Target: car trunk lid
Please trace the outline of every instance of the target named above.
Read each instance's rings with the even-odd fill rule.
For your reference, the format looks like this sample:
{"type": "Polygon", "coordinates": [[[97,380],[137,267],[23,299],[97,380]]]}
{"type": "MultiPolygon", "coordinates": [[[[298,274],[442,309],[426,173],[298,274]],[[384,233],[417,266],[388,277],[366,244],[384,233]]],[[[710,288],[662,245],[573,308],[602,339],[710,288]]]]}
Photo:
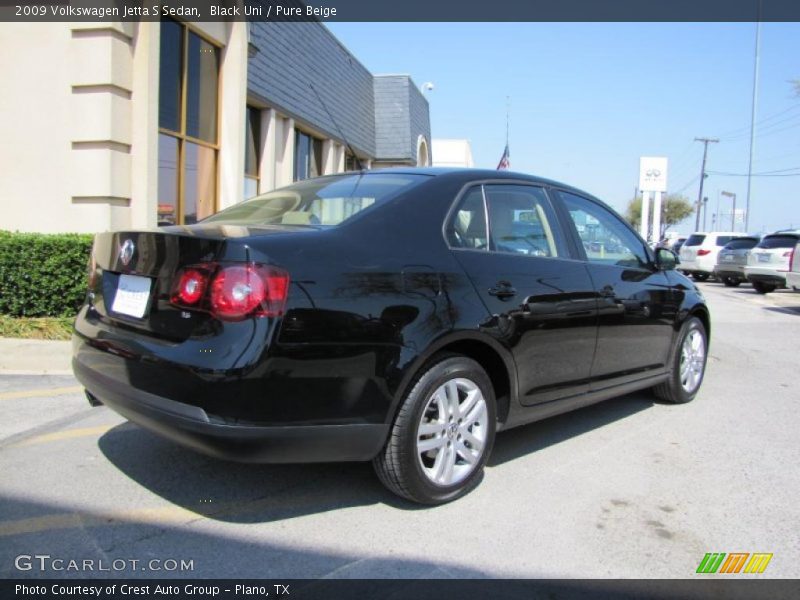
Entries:
{"type": "Polygon", "coordinates": [[[215,317],[203,310],[186,310],[171,301],[176,284],[182,272],[188,267],[199,264],[222,265],[230,263],[267,262],[267,257],[252,250],[248,238],[255,234],[259,236],[292,232],[292,227],[254,228],[230,226],[195,226],[191,227],[173,227],[150,231],[127,231],[98,234],[95,239],[93,254],[94,271],[89,302],[100,318],[117,326],[168,339],[179,340],[212,328],[215,317]]]}

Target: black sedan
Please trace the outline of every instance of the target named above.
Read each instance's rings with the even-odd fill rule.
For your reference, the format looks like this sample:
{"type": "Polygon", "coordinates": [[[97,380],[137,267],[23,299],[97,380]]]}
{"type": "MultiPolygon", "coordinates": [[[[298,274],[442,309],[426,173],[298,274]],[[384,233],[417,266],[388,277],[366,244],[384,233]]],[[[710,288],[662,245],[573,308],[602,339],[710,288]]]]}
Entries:
{"type": "Polygon", "coordinates": [[[94,242],[87,299],[75,323],[73,367],[93,404],[103,403],[130,420],[192,448],[220,458],[249,462],[372,461],[381,480],[394,493],[429,505],[456,499],[478,484],[497,432],[636,390],[651,388],[666,402],[692,401],[702,383],[711,324],[708,309],[695,285],[675,270],[675,255],[663,249],[653,252],[626,222],[598,199],[566,185],[521,174],[478,170],[394,169],[342,174],[303,181],[228,208],[196,225],[99,234],[94,242]]]}

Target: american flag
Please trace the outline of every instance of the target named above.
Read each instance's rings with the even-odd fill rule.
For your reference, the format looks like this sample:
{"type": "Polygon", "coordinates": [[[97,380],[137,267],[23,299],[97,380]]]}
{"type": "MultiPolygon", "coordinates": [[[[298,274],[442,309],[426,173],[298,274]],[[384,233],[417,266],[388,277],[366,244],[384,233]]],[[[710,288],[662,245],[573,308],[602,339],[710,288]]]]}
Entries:
{"type": "Polygon", "coordinates": [[[507,143],[503,154],[497,167],[497,170],[508,170],[510,167],[510,158],[509,147],[507,143]]]}

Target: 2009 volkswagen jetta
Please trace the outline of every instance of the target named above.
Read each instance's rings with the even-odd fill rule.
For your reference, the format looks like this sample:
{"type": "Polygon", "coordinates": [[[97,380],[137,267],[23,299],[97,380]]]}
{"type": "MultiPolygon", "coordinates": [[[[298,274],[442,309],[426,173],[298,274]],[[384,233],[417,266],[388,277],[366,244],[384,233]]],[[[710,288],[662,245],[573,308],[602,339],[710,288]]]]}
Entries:
{"type": "Polygon", "coordinates": [[[382,482],[396,494],[430,505],[455,499],[478,484],[497,432],[639,389],[651,388],[667,402],[687,402],[697,394],[704,374],[710,328],[709,313],[695,285],[675,270],[676,257],[667,250],[653,251],[614,211],[588,194],[558,183],[504,171],[400,169],[342,174],[303,181],[228,208],[195,225],[97,235],[89,272],[89,292],[75,324],[73,367],[93,403],[103,403],[134,422],[192,448],[220,458],[253,462],[372,461],[382,482]]]}

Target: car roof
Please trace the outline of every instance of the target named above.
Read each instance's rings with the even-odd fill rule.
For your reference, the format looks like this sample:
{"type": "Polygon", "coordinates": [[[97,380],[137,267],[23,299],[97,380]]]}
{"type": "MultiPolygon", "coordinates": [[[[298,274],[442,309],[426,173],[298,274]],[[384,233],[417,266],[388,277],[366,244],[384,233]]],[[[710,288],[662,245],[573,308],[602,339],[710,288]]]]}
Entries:
{"type": "Polygon", "coordinates": [[[774,237],[786,236],[800,238],[800,230],[789,230],[785,231],[779,231],[764,235],[763,238],[774,237]]]}
{"type": "Polygon", "coordinates": [[[736,236],[738,237],[742,235],[741,232],[717,231],[703,232],[705,231],[698,231],[691,234],[692,235],[703,235],[707,236],[714,235],[718,236],[729,235],[736,236]]]}
{"type": "Polygon", "coordinates": [[[499,170],[457,167],[392,167],[388,168],[379,168],[360,171],[365,174],[392,173],[426,175],[439,178],[445,177],[450,178],[467,180],[522,180],[547,186],[561,188],[567,191],[573,191],[579,194],[597,199],[592,194],[565,183],[538,176],[520,172],[505,170],[499,170]]]}

